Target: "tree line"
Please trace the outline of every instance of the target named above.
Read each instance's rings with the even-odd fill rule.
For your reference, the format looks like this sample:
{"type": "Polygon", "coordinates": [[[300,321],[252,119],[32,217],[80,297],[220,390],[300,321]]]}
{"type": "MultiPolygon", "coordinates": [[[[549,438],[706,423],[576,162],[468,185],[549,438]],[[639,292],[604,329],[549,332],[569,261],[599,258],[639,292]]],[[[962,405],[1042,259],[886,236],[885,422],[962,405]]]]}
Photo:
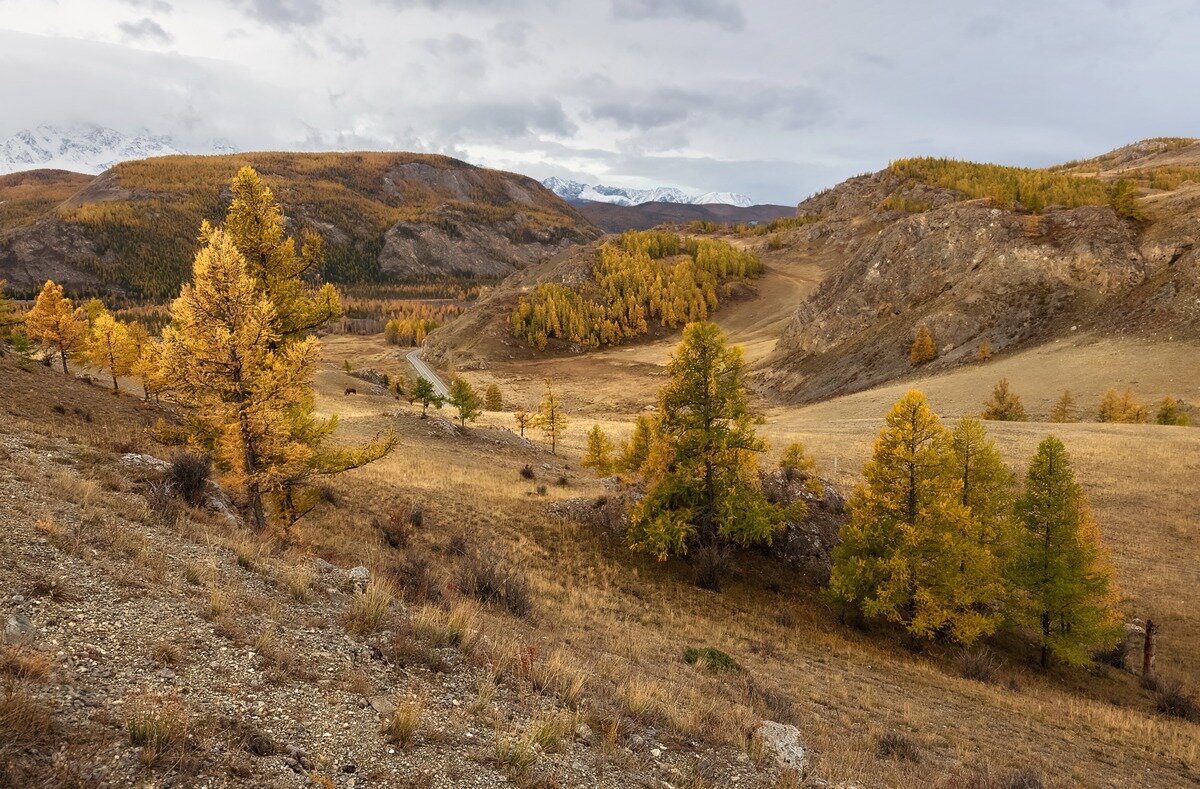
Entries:
{"type": "Polygon", "coordinates": [[[762,267],[755,255],[714,239],[684,239],[677,235],[653,231],[628,231],[617,244],[606,243],[600,247],[598,263],[593,267],[591,282],[576,286],[553,283],[541,283],[530,297],[522,296],[508,318],[513,334],[539,349],[544,349],[551,337],[590,346],[615,344],[647,333],[652,320],[671,328],[706,319],[718,306],[718,285],[727,279],[757,277],[762,267]]]}

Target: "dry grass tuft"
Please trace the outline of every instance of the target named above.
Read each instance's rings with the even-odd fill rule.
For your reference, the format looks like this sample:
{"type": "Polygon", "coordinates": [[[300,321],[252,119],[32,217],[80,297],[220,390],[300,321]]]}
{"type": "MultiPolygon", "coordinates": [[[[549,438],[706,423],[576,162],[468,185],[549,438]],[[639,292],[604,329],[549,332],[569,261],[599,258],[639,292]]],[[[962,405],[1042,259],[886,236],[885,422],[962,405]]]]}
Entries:
{"type": "Polygon", "coordinates": [[[510,736],[498,737],[494,750],[496,761],[500,767],[518,776],[524,776],[537,763],[538,757],[534,744],[528,736],[510,736]]]}
{"type": "Polygon", "coordinates": [[[492,548],[485,548],[465,557],[459,571],[457,582],[462,593],[486,603],[498,606],[518,617],[527,617],[532,611],[532,596],[526,575],[492,548]]]}
{"type": "Polygon", "coordinates": [[[386,739],[401,748],[406,748],[414,739],[419,730],[425,710],[424,700],[407,698],[399,701],[395,710],[385,721],[381,730],[386,739]]]}
{"type": "Polygon", "coordinates": [[[306,602],[311,599],[313,586],[316,577],[316,573],[311,564],[305,561],[284,564],[277,571],[277,580],[295,602],[306,602]]]}
{"type": "Polygon", "coordinates": [[[131,704],[126,717],[126,731],[131,745],[142,747],[142,762],[147,765],[153,765],[169,757],[178,756],[187,748],[192,722],[190,715],[177,699],[145,699],[131,704]]]}
{"type": "Polygon", "coordinates": [[[51,658],[44,653],[19,646],[11,646],[0,647],[0,675],[22,682],[41,681],[48,677],[51,669],[51,658]]]}
{"type": "Polygon", "coordinates": [[[356,635],[364,635],[379,631],[390,613],[395,596],[395,590],[391,582],[378,578],[372,578],[361,592],[356,592],[344,615],[343,620],[347,630],[356,635]]]}
{"type": "Polygon", "coordinates": [[[46,702],[32,694],[25,684],[11,679],[4,683],[4,688],[0,692],[0,746],[7,745],[21,746],[38,744],[47,740],[52,733],[54,720],[52,711],[46,702]]]}

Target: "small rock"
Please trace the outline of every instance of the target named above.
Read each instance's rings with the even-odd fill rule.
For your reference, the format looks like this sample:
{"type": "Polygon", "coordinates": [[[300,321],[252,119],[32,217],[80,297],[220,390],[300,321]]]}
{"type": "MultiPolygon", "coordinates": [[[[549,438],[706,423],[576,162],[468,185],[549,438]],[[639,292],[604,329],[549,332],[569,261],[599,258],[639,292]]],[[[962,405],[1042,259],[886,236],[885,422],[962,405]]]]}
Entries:
{"type": "Polygon", "coordinates": [[[324,574],[338,571],[339,568],[326,560],[319,558],[313,559],[313,568],[316,572],[324,574]]]}
{"type": "Polygon", "coordinates": [[[655,759],[659,758],[662,754],[662,749],[656,747],[656,748],[651,749],[651,754],[655,759]]]}
{"type": "Polygon", "coordinates": [[[396,705],[388,698],[384,696],[374,696],[369,699],[369,705],[382,715],[387,716],[393,714],[396,710],[396,705]]]}
{"type": "Polygon", "coordinates": [[[8,616],[5,627],[4,636],[6,642],[13,643],[19,642],[25,640],[32,630],[32,625],[28,615],[18,612],[8,616]]]}
{"type": "Polygon", "coordinates": [[[370,572],[367,567],[359,565],[347,571],[347,577],[352,583],[364,585],[368,583],[370,579],[370,572]]]}
{"type": "Polygon", "coordinates": [[[754,732],[753,738],[761,744],[764,753],[772,757],[781,766],[802,773],[806,762],[806,751],[800,737],[800,732],[797,726],[764,720],[754,732]]]}
{"type": "Polygon", "coordinates": [[[575,738],[581,742],[590,744],[593,740],[593,733],[590,727],[585,723],[581,723],[575,727],[574,734],[575,738]]]}

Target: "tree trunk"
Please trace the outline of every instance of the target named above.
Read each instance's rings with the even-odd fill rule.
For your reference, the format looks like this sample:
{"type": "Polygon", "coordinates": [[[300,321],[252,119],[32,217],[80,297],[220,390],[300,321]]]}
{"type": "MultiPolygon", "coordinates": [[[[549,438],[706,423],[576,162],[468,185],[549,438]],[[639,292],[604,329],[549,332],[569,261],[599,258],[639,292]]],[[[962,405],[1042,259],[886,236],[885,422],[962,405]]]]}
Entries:
{"type": "Polygon", "coordinates": [[[62,366],[64,375],[69,375],[67,360],[67,352],[63,349],[60,354],[61,356],[62,366]]]}
{"type": "Polygon", "coordinates": [[[119,388],[117,378],[113,373],[112,378],[114,392],[119,392],[119,388]]]}
{"type": "Polygon", "coordinates": [[[1042,626],[1043,638],[1041,652],[1040,664],[1043,669],[1048,667],[1048,640],[1050,633],[1051,622],[1049,613],[1045,612],[1042,615],[1042,626]]]}
{"type": "Polygon", "coordinates": [[[1155,638],[1158,627],[1151,619],[1146,619],[1142,674],[1142,676],[1150,676],[1153,672],[1156,655],[1156,647],[1155,638]]]}

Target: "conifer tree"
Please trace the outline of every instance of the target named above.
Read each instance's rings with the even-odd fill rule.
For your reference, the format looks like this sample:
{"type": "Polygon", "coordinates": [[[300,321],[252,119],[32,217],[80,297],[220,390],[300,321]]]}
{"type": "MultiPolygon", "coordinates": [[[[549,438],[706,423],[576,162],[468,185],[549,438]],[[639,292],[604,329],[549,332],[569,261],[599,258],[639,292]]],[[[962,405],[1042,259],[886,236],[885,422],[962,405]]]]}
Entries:
{"type": "Polygon", "coordinates": [[[988,437],[984,425],[974,418],[966,417],[958,422],[951,434],[950,446],[954,475],[961,484],[961,503],[968,508],[976,522],[979,545],[989,548],[1002,565],[1012,548],[1012,508],[1015,501],[1015,475],[1004,463],[994,443],[988,437]]]}
{"type": "Polygon", "coordinates": [[[414,400],[421,403],[422,407],[422,418],[426,418],[428,406],[433,405],[439,409],[442,407],[443,399],[437,394],[436,390],[431,381],[422,376],[418,376],[411,393],[414,400]]]}
{"type": "Polygon", "coordinates": [[[603,432],[597,423],[589,432],[587,449],[581,461],[581,465],[586,468],[592,468],[600,476],[606,476],[611,473],[613,466],[612,454],[614,447],[612,443],[603,432]]]}
{"type": "MultiPolygon", "coordinates": [[[[285,235],[285,223],[282,211],[273,194],[252,167],[243,166],[231,181],[233,199],[227,212],[224,226],[234,245],[241,253],[258,290],[266,296],[275,309],[276,342],[285,343],[302,339],[328,322],[341,316],[342,312],[336,288],[327,283],[313,293],[305,281],[311,272],[319,271],[323,258],[321,237],[312,233],[305,233],[299,254],[294,239],[285,235]]],[[[214,230],[207,222],[200,231],[202,242],[214,230]]]]}
{"type": "Polygon", "coordinates": [[[314,418],[311,381],[319,355],[319,345],[313,336],[284,343],[272,302],[259,290],[242,256],[225,231],[210,229],[194,263],[192,283],[184,286],[171,308],[172,322],[164,331],[161,355],[164,375],[179,404],[189,412],[180,438],[212,454],[218,464],[245,493],[253,522],[260,531],[267,526],[267,500],[272,504],[275,516],[287,527],[310,510],[320,498],[312,479],[361,466],[389,452],[395,442],[390,433],[361,448],[333,450],[323,446],[336,427],[336,418],[321,421],[314,418]]]}
{"type": "Polygon", "coordinates": [[[62,287],[51,280],[47,280],[37,298],[34,306],[25,319],[26,329],[32,338],[38,340],[43,346],[51,348],[61,356],[63,374],[69,374],[67,357],[85,348],[88,326],[84,309],[73,307],[70,299],[64,297],[62,287]]]}
{"type": "Polygon", "coordinates": [[[647,414],[639,414],[635,422],[634,429],[630,438],[623,446],[621,465],[624,469],[635,473],[640,471],[650,455],[654,439],[655,427],[653,418],[647,414]]]}
{"type": "Polygon", "coordinates": [[[162,392],[166,391],[168,382],[163,364],[162,347],[160,343],[148,339],[142,346],[139,356],[133,367],[133,374],[141,380],[144,393],[144,400],[149,401],[152,396],[157,400],[162,392]]]}
{"type": "Polygon", "coordinates": [[[1144,423],[1148,421],[1148,409],[1146,405],[1137,400],[1131,389],[1127,389],[1120,393],[1110,388],[1103,397],[1098,411],[1098,418],[1100,422],[1126,423],[1144,423]]]}
{"type": "Polygon", "coordinates": [[[1161,401],[1160,406],[1156,415],[1156,423],[1162,425],[1187,426],[1191,423],[1187,414],[1182,409],[1182,405],[1178,399],[1168,396],[1161,401]]]}
{"type": "Polygon", "coordinates": [[[936,345],[932,334],[927,325],[922,324],[913,340],[909,353],[910,361],[915,365],[923,364],[935,359],[937,355],[936,345]]]}
{"type": "Polygon", "coordinates": [[[1110,561],[1083,492],[1076,480],[1066,450],[1059,439],[1049,436],[1041,443],[1028,471],[1025,490],[1016,507],[1019,535],[1012,571],[1013,582],[1020,596],[1017,614],[1019,623],[1040,635],[1041,665],[1047,667],[1052,656],[1072,666],[1090,663],[1090,649],[1111,646],[1119,638],[1120,624],[1113,606],[1118,597],[1110,561]]]}
{"type": "Polygon", "coordinates": [[[1054,423],[1072,423],[1078,421],[1078,411],[1075,399],[1069,390],[1064,390],[1062,395],[1053,408],[1051,412],[1050,421],[1054,423]]]}
{"type": "Polygon", "coordinates": [[[913,389],[889,413],[864,473],[865,483],[856,490],[849,503],[850,518],[840,533],[827,593],[836,602],[856,608],[865,615],[902,623],[911,634],[927,638],[942,634],[966,645],[995,630],[1000,620],[995,605],[1005,593],[997,559],[988,546],[979,544],[980,525],[963,499],[963,489],[954,464],[950,438],[920,392],[913,389]]]}
{"type": "Polygon", "coordinates": [[[6,282],[0,278],[0,344],[11,344],[13,340],[24,321],[23,317],[19,315],[13,300],[5,292],[6,282]]]}
{"type": "Polygon", "coordinates": [[[1136,187],[1132,182],[1126,179],[1119,179],[1111,188],[1109,199],[1109,204],[1119,216],[1132,219],[1143,219],[1144,215],[1137,201],[1136,187]]]}
{"type": "Polygon", "coordinates": [[[976,355],[979,361],[985,361],[991,358],[992,352],[990,343],[987,337],[981,339],[976,355]]]}
{"type": "Polygon", "coordinates": [[[94,318],[86,353],[89,364],[109,374],[115,391],[119,391],[118,377],[130,375],[139,356],[138,349],[126,324],[115,319],[111,313],[105,310],[94,318]]]}
{"type": "Polygon", "coordinates": [[[503,410],[503,398],[499,386],[495,383],[491,383],[486,390],[485,396],[486,410],[493,412],[497,412],[503,410]]]}
{"type": "Polygon", "coordinates": [[[456,408],[461,427],[465,427],[467,421],[474,421],[483,413],[482,400],[466,379],[459,377],[453,380],[450,387],[450,395],[447,402],[456,408]]]}
{"type": "Polygon", "coordinates": [[[744,364],[740,347],[728,348],[722,330],[712,323],[692,323],[685,327],[683,339],[668,363],[669,381],[658,394],[659,416],[653,448],[643,468],[652,485],[633,511],[627,538],[632,549],[648,553],[660,560],[687,553],[691,547],[712,548],[725,541],[742,545],[767,544],[784,525],[785,512],[765,499],[759,482],[757,457],[767,446],[755,433],[743,378],[744,364]]]}
{"type": "Polygon", "coordinates": [[[541,401],[538,413],[535,419],[535,424],[540,427],[546,440],[551,444],[552,454],[556,454],[557,444],[568,426],[568,420],[563,412],[560,400],[553,391],[550,380],[546,379],[546,392],[541,401]]]}
{"type": "Polygon", "coordinates": [[[1028,417],[1019,396],[1011,392],[1007,378],[1002,378],[995,386],[990,400],[985,403],[985,407],[981,417],[986,420],[1001,421],[1027,421],[1028,417]]]}
{"type": "Polygon", "coordinates": [[[519,434],[523,439],[524,435],[525,429],[532,424],[534,415],[524,410],[518,410],[513,413],[514,419],[519,429],[519,434]]]}
{"type": "Polygon", "coordinates": [[[803,474],[805,486],[813,496],[821,496],[824,492],[824,487],[822,481],[815,475],[816,461],[806,453],[803,444],[799,442],[794,442],[786,447],[779,461],[779,466],[788,482],[803,474]]]}

